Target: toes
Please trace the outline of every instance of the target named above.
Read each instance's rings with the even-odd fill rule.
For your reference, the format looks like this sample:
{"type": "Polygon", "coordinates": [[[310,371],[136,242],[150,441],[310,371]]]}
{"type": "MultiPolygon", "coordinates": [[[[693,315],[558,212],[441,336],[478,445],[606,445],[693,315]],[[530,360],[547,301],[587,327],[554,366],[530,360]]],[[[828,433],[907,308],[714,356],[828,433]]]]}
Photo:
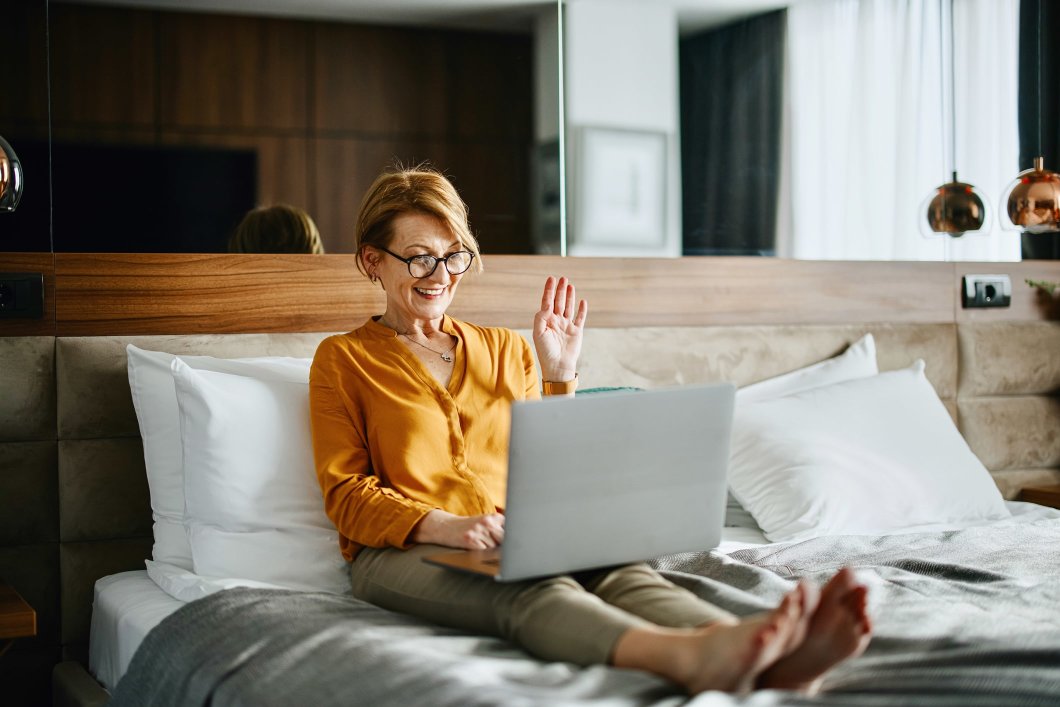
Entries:
{"type": "Polygon", "coordinates": [[[871,624],[868,614],[868,588],[863,585],[858,585],[849,591],[847,595],[844,597],[843,604],[852,615],[863,630],[867,631],[871,629],[871,624]]]}

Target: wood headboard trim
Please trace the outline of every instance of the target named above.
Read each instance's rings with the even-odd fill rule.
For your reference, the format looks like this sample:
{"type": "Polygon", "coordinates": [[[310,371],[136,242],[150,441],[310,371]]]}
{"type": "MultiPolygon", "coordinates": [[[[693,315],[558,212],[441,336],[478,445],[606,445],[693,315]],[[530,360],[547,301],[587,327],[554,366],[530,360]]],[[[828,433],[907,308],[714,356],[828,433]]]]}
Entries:
{"type": "MultiPolygon", "coordinates": [[[[739,257],[662,259],[628,258],[572,258],[498,255],[486,257],[486,272],[465,277],[452,314],[485,325],[525,328],[538,304],[541,284],[548,274],[568,275],[591,304],[590,323],[595,327],[853,323],[870,322],[911,323],[1033,320],[1047,318],[1047,311],[1024,279],[1060,280],[1060,261],[1029,261],[1022,263],[959,263],[803,261],[739,257]],[[1013,303],[1007,309],[963,310],[960,305],[961,276],[966,273],[1006,273],[1013,281],[1013,303]]],[[[382,309],[383,293],[358,273],[353,255],[103,254],[0,254],[0,270],[46,272],[46,320],[0,320],[0,335],[52,334],[62,336],[334,331],[351,329],[382,309]]]]}

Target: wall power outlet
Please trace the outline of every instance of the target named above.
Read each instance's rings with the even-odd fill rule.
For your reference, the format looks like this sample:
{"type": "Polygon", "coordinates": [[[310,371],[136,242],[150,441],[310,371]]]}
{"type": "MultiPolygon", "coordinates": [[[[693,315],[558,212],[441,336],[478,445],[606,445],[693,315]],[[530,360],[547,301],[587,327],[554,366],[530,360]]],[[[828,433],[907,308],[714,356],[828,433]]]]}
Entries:
{"type": "Polygon", "coordinates": [[[962,306],[968,308],[1009,307],[1011,302],[1011,282],[1009,276],[1004,274],[970,274],[963,276],[962,299],[962,306]]]}
{"type": "Polygon", "coordinates": [[[43,318],[43,302],[44,296],[43,273],[0,273],[0,318],[43,318]]]}

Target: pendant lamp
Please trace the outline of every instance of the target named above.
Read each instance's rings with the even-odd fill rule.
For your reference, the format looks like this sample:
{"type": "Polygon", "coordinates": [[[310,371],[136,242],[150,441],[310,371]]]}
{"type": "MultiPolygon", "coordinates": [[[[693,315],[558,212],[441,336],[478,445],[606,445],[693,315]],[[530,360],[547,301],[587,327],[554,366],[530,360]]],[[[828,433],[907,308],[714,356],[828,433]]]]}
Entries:
{"type": "MultiPolygon", "coordinates": [[[[952,180],[938,187],[927,198],[920,211],[927,216],[921,223],[921,231],[927,238],[945,234],[955,239],[969,233],[983,233],[985,225],[989,222],[986,202],[972,185],[959,181],[955,166],[952,170],[952,180]]],[[[953,19],[953,0],[949,0],[949,30],[950,70],[949,74],[950,114],[950,163],[956,165],[955,61],[953,19]]],[[[943,46],[944,0],[940,0],[940,77],[946,78],[943,46]]],[[[945,126],[945,99],[943,99],[942,122],[945,126]]]]}
{"type": "Polygon", "coordinates": [[[1034,158],[1033,168],[1020,172],[1015,179],[1006,189],[1002,201],[1002,224],[1003,228],[1021,230],[1034,234],[1060,231],[1060,176],[1054,171],[1045,168],[1041,139],[1041,52],[1042,0],[1038,0],[1038,14],[1036,48],[1037,108],[1037,134],[1038,156],[1034,158]]]}
{"type": "Polygon", "coordinates": [[[0,212],[14,212],[19,202],[23,188],[23,177],[21,164],[13,148],[4,138],[0,135],[0,212]]]}

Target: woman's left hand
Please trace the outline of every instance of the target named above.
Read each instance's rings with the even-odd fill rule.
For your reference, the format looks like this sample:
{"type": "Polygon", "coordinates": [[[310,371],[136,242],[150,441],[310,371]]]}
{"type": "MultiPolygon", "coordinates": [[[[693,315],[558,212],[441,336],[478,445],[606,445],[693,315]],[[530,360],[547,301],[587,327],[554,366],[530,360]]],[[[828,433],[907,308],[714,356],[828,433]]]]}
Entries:
{"type": "Polygon", "coordinates": [[[574,378],[581,349],[583,329],[587,316],[588,305],[585,300],[579,301],[575,312],[575,287],[564,277],[557,279],[550,276],[545,283],[540,310],[535,315],[533,333],[535,347],[544,380],[558,382],[568,381],[574,378]]]}

